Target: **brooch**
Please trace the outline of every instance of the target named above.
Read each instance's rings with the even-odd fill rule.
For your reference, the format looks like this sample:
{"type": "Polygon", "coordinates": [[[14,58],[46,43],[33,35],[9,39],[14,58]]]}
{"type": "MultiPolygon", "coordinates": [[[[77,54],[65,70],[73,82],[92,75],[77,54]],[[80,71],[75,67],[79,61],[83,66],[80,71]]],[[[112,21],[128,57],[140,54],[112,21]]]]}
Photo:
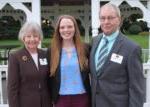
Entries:
{"type": "Polygon", "coordinates": [[[29,60],[28,59],[27,56],[22,56],[22,60],[25,61],[29,60]]]}

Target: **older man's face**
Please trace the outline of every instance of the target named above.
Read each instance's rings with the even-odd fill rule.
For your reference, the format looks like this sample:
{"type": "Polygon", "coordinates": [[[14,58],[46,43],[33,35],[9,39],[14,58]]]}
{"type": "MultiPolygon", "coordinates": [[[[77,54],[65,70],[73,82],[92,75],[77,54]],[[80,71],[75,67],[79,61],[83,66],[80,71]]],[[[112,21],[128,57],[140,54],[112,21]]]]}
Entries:
{"type": "Polygon", "coordinates": [[[101,28],[104,34],[107,35],[111,35],[113,33],[119,28],[121,18],[120,20],[120,18],[117,14],[115,10],[111,7],[105,7],[101,8],[100,14],[100,18],[101,28]]]}

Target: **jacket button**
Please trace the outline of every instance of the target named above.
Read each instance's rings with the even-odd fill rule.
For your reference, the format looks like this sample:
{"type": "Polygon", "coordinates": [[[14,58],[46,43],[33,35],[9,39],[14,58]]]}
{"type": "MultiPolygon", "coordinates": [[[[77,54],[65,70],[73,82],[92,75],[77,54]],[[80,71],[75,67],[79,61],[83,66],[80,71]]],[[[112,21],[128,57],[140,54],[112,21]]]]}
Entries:
{"type": "Polygon", "coordinates": [[[39,89],[41,89],[41,84],[39,84],[39,89]]]}
{"type": "Polygon", "coordinates": [[[96,90],[96,94],[99,94],[98,90],[97,92],[96,90]]]}

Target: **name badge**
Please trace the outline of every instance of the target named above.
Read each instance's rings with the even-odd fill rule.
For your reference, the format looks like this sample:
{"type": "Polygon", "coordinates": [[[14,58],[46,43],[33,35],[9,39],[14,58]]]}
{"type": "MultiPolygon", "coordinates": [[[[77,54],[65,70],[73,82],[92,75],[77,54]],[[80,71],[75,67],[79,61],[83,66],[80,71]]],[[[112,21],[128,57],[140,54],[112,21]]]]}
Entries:
{"type": "Polygon", "coordinates": [[[113,62],[115,62],[121,64],[123,60],[123,56],[115,53],[113,53],[110,60],[113,62]]]}
{"type": "Polygon", "coordinates": [[[47,64],[47,59],[45,58],[41,58],[43,59],[39,59],[40,65],[47,65],[48,63],[47,64]]]}

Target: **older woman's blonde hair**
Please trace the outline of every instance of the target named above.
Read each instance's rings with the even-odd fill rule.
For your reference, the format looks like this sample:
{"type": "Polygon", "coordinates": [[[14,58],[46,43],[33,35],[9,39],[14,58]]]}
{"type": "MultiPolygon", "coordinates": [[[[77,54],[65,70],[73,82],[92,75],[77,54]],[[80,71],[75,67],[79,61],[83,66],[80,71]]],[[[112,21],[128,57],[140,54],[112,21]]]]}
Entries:
{"type": "Polygon", "coordinates": [[[23,41],[24,36],[28,35],[26,34],[32,31],[36,32],[41,39],[42,41],[43,37],[43,33],[41,28],[39,24],[35,22],[31,21],[30,22],[26,22],[21,28],[19,32],[19,35],[18,36],[19,40],[23,41]]]}

